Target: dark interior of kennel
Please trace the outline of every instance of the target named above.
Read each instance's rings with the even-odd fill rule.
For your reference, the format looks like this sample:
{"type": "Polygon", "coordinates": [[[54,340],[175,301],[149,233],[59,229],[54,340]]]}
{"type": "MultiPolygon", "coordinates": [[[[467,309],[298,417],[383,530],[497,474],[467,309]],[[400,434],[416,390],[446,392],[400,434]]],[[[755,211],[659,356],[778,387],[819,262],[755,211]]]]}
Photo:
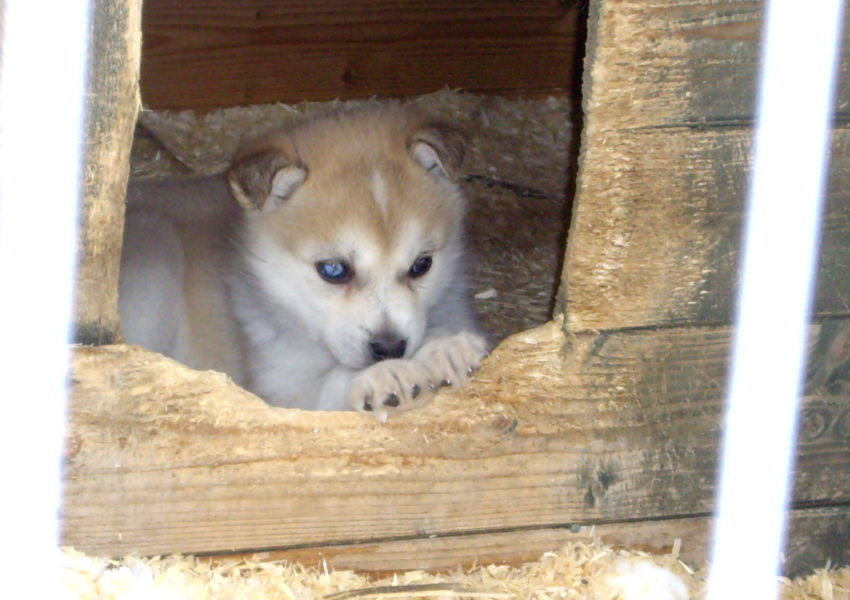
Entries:
{"type": "MultiPolygon", "coordinates": [[[[593,0],[589,3],[508,0],[493,2],[253,2],[150,0],[143,7],[142,101],[132,165],[138,175],[203,172],[222,165],[194,154],[200,130],[221,127],[216,108],[279,101],[310,111],[301,101],[412,96],[471,131],[471,150],[462,181],[472,200],[470,239],[479,260],[474,289],[484,322],[498,338],[548,321],[562,259],[565,264],[553,322],[504,341],[467,390],[442,396],[422,412],[380,428],[355,416],[272,413],[211,374],[189,372],[140,350],[117,345],[77,350],[66,485],[65,541],[83,550],[111,553],[275,551],[279,556],[375,570],[448,567],[458,562],[525,559],[592,529],[615,543],[658,549],[682,538],[685,558],[700,564],[707,549],[744,191],[748,169],[761,11],[759,3],[694,3],[593,0]],[[159,112],[188,108],[197,115],[159,112]],[[579,139],[579,101],[585,114],[579,139]]],[[[791,573],[824,563],[847,564],[850,535],[850,249],[846,116],[840,107],[833,132],[833,151],[794,495],[787,567],[791,573]]],[[[78,322],[87,339],[118,339],[108,280],[115,251],[116,190],[125,182],[134,113],[133,9],[139,3],[101,0],[96,5],[93,114],[78,322]]],[[[846,43],[838,107],[848,97],[846,43]]]]}

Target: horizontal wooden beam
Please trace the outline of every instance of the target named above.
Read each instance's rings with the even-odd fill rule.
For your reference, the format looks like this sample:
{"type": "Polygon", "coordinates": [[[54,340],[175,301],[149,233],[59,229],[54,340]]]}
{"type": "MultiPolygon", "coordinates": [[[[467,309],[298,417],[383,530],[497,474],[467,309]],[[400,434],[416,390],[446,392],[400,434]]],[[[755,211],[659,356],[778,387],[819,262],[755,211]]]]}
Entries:
{"type": "MultiPolygon", "coordinates": [[[[364,544],[325,546],[267,551],[256,554],[212,556],[213,560],[229,560],[252,557],[265,561],[284,560],[309,565],[325,564],[338,570],[349,569],[380,575],[401,570],[449,571],[458,567],[469,568],[477,565],[498,564],[516,565],[537,560],[544,552],[557,551],[568,543],[596,538],[612,546],[658,554],[666,554],[678,549],[680,559],[693,567],[706,569],[710,555],[712,528],[712,517],[703,515],[673,519],[611,523],[555,528],[527,529],[466,535],[371,542],[364,544]]],[[[836,565],[850,564],[850,549],[845,542],[850,534],[850,506],[791,510],[788,515],[789,543],[785,549],[784,574],[793,577],[825,566],[830,558],[836,565]]]]}
{"type": "Polygon", "coordinates": [[[375,95],[399,97],[436,91],[446,86],[479,92],[537,97],[574,92],[577,86],[575,74],[581,36],[578,7],[567,8],[556,0],[482,2],[476,1],[375,0],[302,2],[255,0],[237,3],[218,1],[188,4],[179,0],[147,0],[144,5],[144,48],[141,83],[144,103],[151,108],[208,110],[216,107],[275,102],[296,102],[369,97],[375,95]]]}
{"type": "MultiPolygon", "coordinates": [[[[216,373],[191,371],[157,355],[134,347],[79,348],[76,352],[66,474],[63,543],[94,553],[228,552],[461,534],[562,525],[667,519],[709,513],[713,504],[715,467],[730,330],[722,328],[621,332],[565,337],[558,321],[503,341],[467,389],[442,394],[429,406],[382,425],[356,413],[320,413],[272,409],[216,373]]],[[[805,402],[794,499],[798,504],[837,504],[850,502],[850,448],[848,441],[848,396],[828,396],[818,384],[805,402]]],[[[837,327],[813,326],[813,347],[822,354],[812,372],[833,386],[846,379],[848,357],[833,352],[850,327],[846,320],[837,327]]]]}

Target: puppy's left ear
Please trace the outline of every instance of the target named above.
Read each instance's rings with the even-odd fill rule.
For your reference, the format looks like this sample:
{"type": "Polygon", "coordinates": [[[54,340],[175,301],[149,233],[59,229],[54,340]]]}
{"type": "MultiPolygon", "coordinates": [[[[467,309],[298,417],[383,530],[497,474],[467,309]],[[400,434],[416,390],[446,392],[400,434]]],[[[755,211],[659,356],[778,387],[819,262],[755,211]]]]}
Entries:
{"type": "Polygon", "coordinates": [[[227,179],[233,195],[244,209],[267,211],[277,208],[302,184],[308,174],[305,168],[289,160],[278,151],[272,149],[245,155],[237,159],[227,174],[227,179]]]}
{"type": "Polygon", "coordinates": [[[427,171],[452,180],[458,177],[465,153],[466,143],[464,136],[458,131],[448,126],[438,123],[433,123],[423,127],[412,137],[408,145],[412,157],[427,171]]]}

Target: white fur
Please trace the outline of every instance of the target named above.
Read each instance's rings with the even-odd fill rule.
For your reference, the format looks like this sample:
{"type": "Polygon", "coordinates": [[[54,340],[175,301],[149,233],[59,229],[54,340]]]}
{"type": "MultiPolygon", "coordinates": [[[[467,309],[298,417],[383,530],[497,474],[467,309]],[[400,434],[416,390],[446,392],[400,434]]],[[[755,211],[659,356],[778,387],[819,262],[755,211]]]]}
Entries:
{"type": "Polygon", "coordinates": [[[120,282],[119,310],[122,315],[135,315],[124,320],[123,333],[126,338],[157,352],[186,356],[186,310],[180,282],[184,279],[184,269],[181,245],[177,231],[173,225],[157,215],[146,215],[128,222],[124,238],[124,260],[122,266],[120,282]]]}
{"type": "Polygon", "coordinates": [[[279,170],[272,180],[271,192],[263,207],[263,211],[270,211],[279,207],[306,178],[306,171],[300,167],[290,166],[279,170]]]}
{"type": "Polygon", "coordinates": [[[417,142],[412,145],[411,150],[413,156],[418,163],[429,172],[439,169],[440,173],[445,177],[449,177],[449,173],[441,161],[438,154],[433,147],[423,142],[417,142]]]}
{"type": "Polygon", "coordinates": [[[655,564],[647,559],[634,558],[630,560],[626,559],[621,559],[607,572],[601,575],[600,579],[609,593],[605,597],[626,600],[688,600],[690,595],[687,587],[680,577],[673,573],[668,569],[655,564]]]}

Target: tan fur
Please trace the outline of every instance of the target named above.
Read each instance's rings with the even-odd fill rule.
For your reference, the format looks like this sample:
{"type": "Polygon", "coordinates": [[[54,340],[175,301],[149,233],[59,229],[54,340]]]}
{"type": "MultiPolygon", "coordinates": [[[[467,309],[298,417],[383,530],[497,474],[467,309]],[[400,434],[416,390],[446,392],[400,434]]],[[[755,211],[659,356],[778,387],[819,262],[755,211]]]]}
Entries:
{"type": "MultiPolygon", "coordinates": [[[[422,116],[397,106],[379,110],[337,114],[334,118],[310,121],[291,131],[274,133],[249,144],[236,157],[234,171],[246,158],[278,154],[291,164],[305,165],[310,174],[283,211],[269,216],[264,227],[290,249],[298,247],[306,237],[327,242],[336,239],[340,227],[349,227],[354,221],[389,247],[398,233],[392,226],[409,218],[418,219],[439,238],[446,238],[445,223],[458,224],[462,218],[462,206],[454,199],[444,198],[434,181],[407,158],[410,145],[421,137],[433,142],[433,128],[422,116]],[[377,169],[385,175],[388,194],[394,197],[386,212],[373,200],[372,173],[377,169]]],[[[454,160],[460,160],[459,152],[455,151],[454,160]]]]}

